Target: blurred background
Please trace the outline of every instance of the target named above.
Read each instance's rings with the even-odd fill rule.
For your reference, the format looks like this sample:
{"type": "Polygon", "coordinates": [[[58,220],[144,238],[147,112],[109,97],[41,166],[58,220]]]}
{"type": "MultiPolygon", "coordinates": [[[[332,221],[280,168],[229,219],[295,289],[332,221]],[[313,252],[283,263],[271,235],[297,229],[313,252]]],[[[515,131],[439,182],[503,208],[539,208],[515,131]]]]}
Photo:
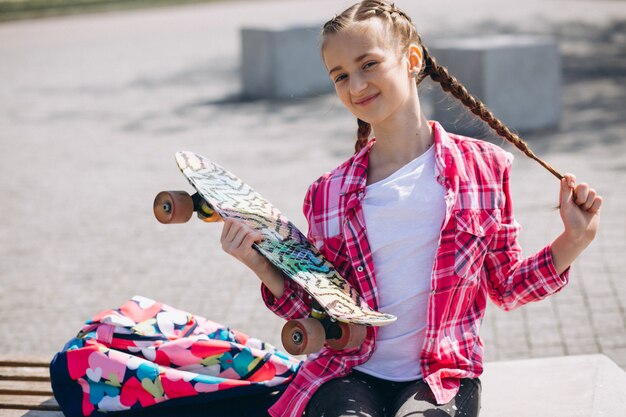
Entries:
{"type": "MultiPolygon", "coordinates": [[[[160,190],[190,189],[173,161],[176,150],[191,150],[207,156],[240,176],[306,232],[301,206],[307,185],[351,156],[357,124],[332,93],[296,98],[245,100],[242,95],[240,29],[274,24],[317,27],[353,2],[328,0],[182,1],[0,0],[0,348],[3,353],[51,356],[80,329],[82,323],[101,310],[118,307],[136,293],[194,313],[279,345],[282,321],[266,310],[260,298],[258,278],[222,251],[219,242],[221,226],[199,222],[170,226],[160,225],[152,215],[152,199],[160,190]]],[[[557,128],[522,133],[536,153],[563,172],[574,172],[580,180],[592,184],[605,199],[601,230],[596,240],[573,266],[570,285],[552,298],[506,314],[490,307],[482,329],[488,361],[602,352],[626,369],[626,221],[626,1],[563,0],[395,2],[411,16],[426,42],[450,37],[505,34],[535,34],[552,36],[558,41],[562,68],[562,118],[557,128]]],[[[523,226],[521,243],[527,256],[544,247],[561,232],[557,210],[558,182],[548,172],[487,132],[486,137],[516,154],[512,185],[517,219],[523,226]]],[[[423,85],[424,98],[438,86],[423,85]]]]}

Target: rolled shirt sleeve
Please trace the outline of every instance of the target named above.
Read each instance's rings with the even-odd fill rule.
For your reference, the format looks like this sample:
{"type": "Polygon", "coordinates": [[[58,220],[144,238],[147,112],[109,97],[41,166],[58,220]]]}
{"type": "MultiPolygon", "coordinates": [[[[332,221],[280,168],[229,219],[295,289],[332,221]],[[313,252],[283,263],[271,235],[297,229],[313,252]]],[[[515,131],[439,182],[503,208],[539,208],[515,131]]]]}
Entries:
{"type": "Polygon", "coordinates": [[[489,296],[496,305],[505,310],[511,310],[529,302],[538,301],[561,290],[569,282],[569,268],[559,275],[554,266],[550,245],[545,247],[534,255],[523,259],[520,245],[517,240],[521,226],[515,221],[511,201],[509,182],[510,162],[503,173],[503,191],[505,195],[505,203],[502,213],[502,222],[501,227],[490,244],[490,249],[486,256],[482,273],[486,275],[489,296]]]}
{"type": "Polygon", "coordinates": [[[282,296],[278,300],[270,291],[265,284],[261,283],[261,290],[262,298],[269,310],[280,317],[288,320],[290,319],[303,318],[309,316],[310,308],[306,301],[311,299],[308,295],[302,288],[287,277],[285,276],[283,292],[282,296]]]}

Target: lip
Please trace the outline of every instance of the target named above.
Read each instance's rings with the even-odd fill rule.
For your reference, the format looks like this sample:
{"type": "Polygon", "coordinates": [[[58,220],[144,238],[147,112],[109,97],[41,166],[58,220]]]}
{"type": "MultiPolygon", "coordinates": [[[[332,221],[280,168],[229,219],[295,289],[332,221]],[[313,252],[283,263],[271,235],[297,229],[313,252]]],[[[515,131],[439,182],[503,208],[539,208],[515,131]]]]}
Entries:
{"type": "Polygon", "coordinates": [[[364,98],[354,102],[355,105],[363,106],[368,104],[370,103],[377,98],[380,94],[381,93],[376,93],[374,94],[373,94],[364,98]]]}

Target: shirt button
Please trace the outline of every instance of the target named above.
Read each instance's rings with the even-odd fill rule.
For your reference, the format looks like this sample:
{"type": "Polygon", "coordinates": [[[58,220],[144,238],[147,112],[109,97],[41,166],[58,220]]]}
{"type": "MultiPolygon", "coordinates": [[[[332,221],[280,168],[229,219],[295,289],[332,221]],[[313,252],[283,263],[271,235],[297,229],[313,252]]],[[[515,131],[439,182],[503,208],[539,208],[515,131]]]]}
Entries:
{"type": "Polygon", "coordinates": [[[484,233],[484,230],[482,226],[479,226],[478,228],[478,232],[482,234],[484,233]]]}
{"type": "Polygon", "coordinates": [[[363,272],[364,270],[363,266],[358,266],[357,269],[358,272],[363,272]]]}
{"type": "Polygon", "coordinates": [[[436,293],[436,290],[432,290],[431,293],[433,295],[437,294],[436,293]]]}

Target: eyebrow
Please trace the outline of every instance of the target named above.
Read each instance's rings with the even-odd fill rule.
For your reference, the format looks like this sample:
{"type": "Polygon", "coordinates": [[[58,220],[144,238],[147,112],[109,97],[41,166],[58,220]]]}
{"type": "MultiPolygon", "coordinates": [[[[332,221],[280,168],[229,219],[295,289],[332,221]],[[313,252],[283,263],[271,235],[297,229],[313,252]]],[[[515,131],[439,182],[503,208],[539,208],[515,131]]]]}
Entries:
{"type": "MultiPolygon", "coordinates": [[[[357,57],[354,61],[354,62],[358,62],[362,60],[369,55],[370,55],[370,52],[367,52],[357,57]]],[[[335,67],[329,71],[329,74],[331,74],[336,71],[340,70],[342,68],[340,65],[335,67]]]]}

